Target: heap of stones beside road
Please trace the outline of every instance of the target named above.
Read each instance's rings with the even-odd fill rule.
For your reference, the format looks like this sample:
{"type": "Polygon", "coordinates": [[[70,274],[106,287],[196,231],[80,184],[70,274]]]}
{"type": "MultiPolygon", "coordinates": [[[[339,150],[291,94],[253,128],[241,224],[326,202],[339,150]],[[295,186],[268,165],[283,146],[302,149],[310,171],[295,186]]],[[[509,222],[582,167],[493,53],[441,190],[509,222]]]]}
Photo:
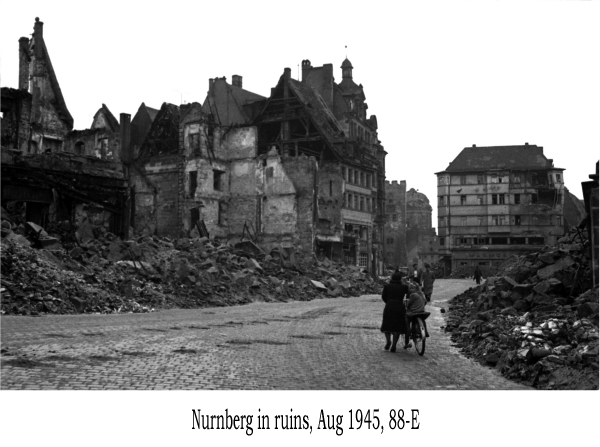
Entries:
{"type": "Polygon", "coordinates": [[[501,275],[489,278],[480,286],[472,288],[450,301],[445,330],[451,333],[452,339],[466,354],[482,363],[496,368],[507,378],[542,389],[598,389],[598,287],[592,287],[592,275],[585,236],[573,231],[558,241],[557,245],[545,247],[543,251],[513,258],[504,263],[501,275]]]}
{"type": "Polygon", "coordinates": [[[276,249],[268,253],[248,240],[234,244],[222,243],[202,237],[173,239],[146,236],[124,242],[109,232],[100,235],[78,229],[77,237],[68,237],[70,231],[49,233],[33,224],[15,226],[4,219],[2,226],[2,258],[1,262],[2,284],[2,314],[33,315],[41,314],[146,312],[167,308],[189,308],[236,305],[257,301],[311,300],[317,298],[357,296],[370,293],[379,293],[380,285],[358,267],[332,263],[327,260],[289,258],[276,249]]]}

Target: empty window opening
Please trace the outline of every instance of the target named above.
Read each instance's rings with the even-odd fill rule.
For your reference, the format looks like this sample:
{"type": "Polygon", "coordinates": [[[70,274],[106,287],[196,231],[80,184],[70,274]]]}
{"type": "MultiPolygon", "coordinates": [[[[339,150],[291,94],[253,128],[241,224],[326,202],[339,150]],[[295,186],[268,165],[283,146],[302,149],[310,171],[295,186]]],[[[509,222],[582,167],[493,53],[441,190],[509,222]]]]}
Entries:
{"type": "Polygon", "coordinates": [[[200,219],[200,208],[197,207],[195,208],[190,209],[190,230],[192,230],[196,228],[196,226],[200,219]]]}
{"type": "Polygon", "coordinates": [[[75,145],[75,154],[78,155],[84,155],[85,151],[85,147],[84,142],[80,141],[78,141],[75,145]]]}
{"type": "Polygon", "coordinates": [[[223,171],[217,170],[213,170],[213,189],[216,191],[220,191],[224,190],[223,181],[225,172],[223,171]]]}
{"type": "Polygon", "coordinates": [[[190,171],[189,174],[189,197],[194,198],[197,187],[197,171],[190,171]]]}
{"type": "Polygon", "coordinates": [[[515,215],[514,218],[514,222],[516,226],[520,226],[521,224],[521,216],[519,215],[515,215]]]}
{"type": "Polygon", "coordinates": [[[514,194],[514,204],[520,204],[521,202],[520,198],[520,194],[514,194]]]}

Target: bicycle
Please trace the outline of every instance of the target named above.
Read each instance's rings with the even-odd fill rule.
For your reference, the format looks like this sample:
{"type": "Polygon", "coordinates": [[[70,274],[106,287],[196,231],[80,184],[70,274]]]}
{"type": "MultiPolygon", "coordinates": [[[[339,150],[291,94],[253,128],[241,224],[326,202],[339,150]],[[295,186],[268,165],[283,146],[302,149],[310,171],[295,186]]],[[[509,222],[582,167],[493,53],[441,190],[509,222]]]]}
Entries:
{"type": "MultiPolygon", "coordinates": [[[[407,322],[407,332],[405,336],[405,349],[408,349],[409,345],[409,340],[411,337],[418,355],[423,356],[425,352],[427,333],[424,322],[430,315],[430,312],[419,312],[410,317],[406,316],[407,322]]],[[[404,301],[405,308],[408,308],[408,300],[406,297],[404,301]]]]}

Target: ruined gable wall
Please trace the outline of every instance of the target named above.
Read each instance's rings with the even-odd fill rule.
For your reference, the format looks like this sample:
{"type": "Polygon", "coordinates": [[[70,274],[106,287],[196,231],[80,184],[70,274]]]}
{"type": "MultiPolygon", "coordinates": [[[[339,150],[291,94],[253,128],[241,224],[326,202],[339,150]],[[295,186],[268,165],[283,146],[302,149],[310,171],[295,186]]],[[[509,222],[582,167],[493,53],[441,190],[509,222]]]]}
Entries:
{"type": "Polygon", "coordinates": [[[32,120],[41,128],[32,134],[32,139],[41,145],[43,135],[49,135],[63,138],[70,129],[67,125],[60,117],[57,103],[57,99],[54,94],[45,61],[42,59],[34,57],[30,65],[31,71],[31,93],[33,97],[32,120]]]}

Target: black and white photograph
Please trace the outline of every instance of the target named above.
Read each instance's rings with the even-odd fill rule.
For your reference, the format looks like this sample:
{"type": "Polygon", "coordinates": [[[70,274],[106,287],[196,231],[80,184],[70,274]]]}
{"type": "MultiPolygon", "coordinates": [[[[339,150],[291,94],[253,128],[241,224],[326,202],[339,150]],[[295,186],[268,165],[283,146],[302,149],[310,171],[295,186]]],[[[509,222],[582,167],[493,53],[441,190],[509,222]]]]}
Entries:
{"type": "Polygon", "coordinates": [[[0,436],[12,444],[196,444],[248,442],[262,445],[409,442],[505,445],[509,442],[555,445],[589,440],[599,407],[598,189],[600,134],[600,1],[267,1],[16,1],[0,0],[1,171],[0,436]]]}

